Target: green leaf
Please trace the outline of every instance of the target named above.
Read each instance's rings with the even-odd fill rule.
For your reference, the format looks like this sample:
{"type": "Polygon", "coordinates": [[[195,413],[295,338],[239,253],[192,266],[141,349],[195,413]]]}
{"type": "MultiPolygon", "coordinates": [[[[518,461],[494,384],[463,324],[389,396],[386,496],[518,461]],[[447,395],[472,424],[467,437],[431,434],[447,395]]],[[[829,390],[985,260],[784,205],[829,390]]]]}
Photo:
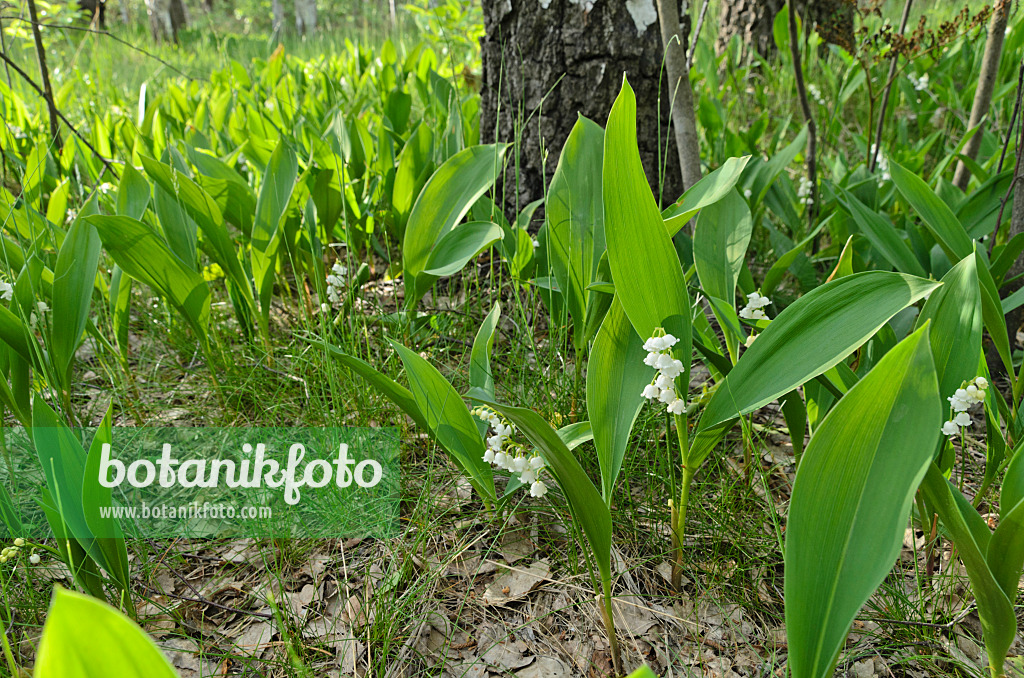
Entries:
{"type": "Polygon", "coordinates": [[[86,458],[82,481],[82,508],[85,521],[90,531],[95,537],[97,561],[114,580],[122,594],[129,595],[131,583],[128,556],[123,533],[117,519],[108,515],[104,516],[102,512],[103,507],[110,507],[114,505],[111,488],[105,487],[100,483],[101,452],[104,444],[112,444],[112,413],[113,405],[111,404],[97,429],[86,458]]]}
{"type": "Polygon", "coordinates": [[[211,301],[208,285],[202,277],[178,259],[161,239],[142,222],[125,216],[92,216],[85,220],[96,228],[106,250],[125,273],[148,285],[168,300],[185,318],[192,326],[201,340],[205,342],[205,334],[209,319],[211,301]]]}
{"type": "Polygon", "coordinates": [[[736,190],[732,190],[720,200],[704,208],[698,216],[693,241],[694,261],[701,286],[707,295],[722,300],[731,305],[735,299],[735,290],[753,229],[753,224],[748,204],[736,190]]]}
{"type": "Polygon", "coordinates": [[[919,330],[888,352],[868,375],[853,387],[824,419],[807,448],[797,472],[787,524],[785,552],[785,607],[789,649],[789,666],[794,678],[823,678],[830,676],[855,616],[892,567],[898,555],[915,492],[931,459],[940,434],[941,410],[936,397],[938,386],[925,328],[919,330]]]}
{"type": "Polygon", "coordinates": [[[62,320],[53,324],[51,349],[54,366],[59,379],[66,379],[75,352],[79,345],[88,320],[102,242],[96,230],[86,219],[79,218],[72,223],[59,250],[54,270],[52,294],[53,316],[62,320]]]}
{"type": "Polygon", "coordinates": [[[494,306],[481,324],[475,337],[472,348],[469,370],[469,379],[471,387],[480,389],[492,399],[494,398],[494,381],[491,368],[490,361],[494,340],[494,335],[501,312],[500,302],[495,302],[494,306]]]}
{"type": "Polygon", "coordinates": [[[584,117],[580,116],[565,143],[545,203],[548,233],[549,261],[552,272],[564,294],[573,326],[573,341],[578,352],[585,346],[586,336],[585,329],[590,285],[597,279],[598,265],[605,248],[605,235],[602,179],[605,132],[600,126],[584,117]]]}
{"type": "Polygon", "coordinates": [[[864,343],[893,316],[937,288],[940,284],[900,273],[872,271],[847,276],[815,288],[782,311],[743,354],[719,386],[700,419],[692,453],[694,462],[702,461],[737,417],[753,411],[835,366],[864,343]]]}
{"type": "Polygon", "coordinates": [[[161,189],[178,198],[187,213],[196,223],[204,238],[204,249],[209,255],[225,272],[229,279],[233,281],[252,310],[256,311],[251,282],[243,270],[236,251],[233,239],[227,231],[223,214],[215,201],[207,192],[188,177],[169,166],[142,155],[142,161],[147,173],[161,189]]]}
{"type": "Polygon", "coordinates": [[[149,636],[126,616],[107,604],[89,596],[55,586],[53,599],[41,637],[33,674],[34,678],[106,678],[111,675],[123,678],[177,678],[177,674],[149,636]]]}
{"type": "Polygon", "coordinates": [[[455,154],[437,169],[422,189],[410,213],[403,243],[403,271],[407,286],[406,301],[410,307],[416,304],[436,278],[425,272],[431,252],[442,238],[462,219],[472,206],[493,184],[496,175],[500,172],[502,159],[507,146],[500,144],[472,146],[455,154]]]}
{"type": "Polygon", "coordinates": [[[126,161],[116,195],[116,206],[117,214],[141,220],[149,204],[150,198],[150,186],[143,176],[130,162],[126,161]]]}
{"type": "Polygon", "coordinates": [[[484,444],[473,418],[459,394],[435,367],[412,350],[392,341],[391,343],[403,362],[410,382],[410,388],[418,408],[424,415],[429,428],[442,446],[446,449],[457,466],[466,473],[469,481],[483,498],[492,502],[496,500],[492,471],[490,465],[483,461],[484,444]]]}
{"type": "Polygon", "coordinates": [[[266,169],[257,201],[251,241],[251,264],[256,293],[259,300],[261,328],[264,335],[268,334],[270,303],[275,275],[275,266],[277,255],[280,222],[285,215],[295,186],[298,173],[298,164],[296,156],[283,138],[273,152],[266,169]]]}
{"type": "Polygon", "coordinates": [[[917,327],[923,327],[926,322],[931,322],[930,341],[939,380],[939,392],[943,398],[950,396],[960,387],[963,381],[972,379],[977,373],[978,358],[981,353],[982,328],[983,324],[981,298],[977,272],[977,258],[973,254],[959,261],[942,279],[942,286],[930,295],[917,320],[917,327]]]}
{"type": "Polygon", "coordinates": [[[674,352],[685,364],[679,383],[688,385],[691,357],[691,306],[681,265],[647,182],[637,147],[635,95],[624,76],[621,91],[612,107],[605,136],[603,179],[606,235],[610,268],[617,295],[627,316],[640,337],[646,340],[656,328],[661,327],[679,339],[674,352]]]}
{"type": "Polygon", "coordinates": [[[953,262],[969,255],[973,249],[971,240],[959,221],[947,205],[931,189],[921,178],[894,162],[890,162],[890,172],[894,183],[901,194],[922,218],[925,226],[953,262]]]}
{"type": "Polygon", "coordinates": [[[861,232],[878,252],[897,270],[920,277],[927,277],[924,268],[887,218],[871,210],[851,193],[840,188],[840,201],[853,218],[861,232]]]}
{"type": "Polygon", "coordinates": [[[322,342],[313,342],[326,349],[330,356],[355,372],[364,379],[379,392],[393,402],[407,414],[415,423],[418,427],[427,432],[433,432],[426,419],[409,390],[378,371],[366,362],[356,357],[345,353],[336,347],[322,342]]]}
{"type": "Polygon", "coordinates": [[[425,270],[420,274],[437,278],[449,276],[459,271],[472,259],[503,237],[504,233],[499,225],[490,222],[476,221],[457,226],[440,238],[428,257],[425,270]]]}
{"type": "Polygon", "coordinates": [[[643,405],[642,390],[653,379],[653,370],[643,362],[646,355],[642,341],[633,328],[616,296],[598,332],[588,361],[586,389],[587,407],[601,470],[602,483],[601,490],[605,503],[610,505],[615,482],[621,468],[634,423],[643,405]]]}
{"type": "Polygon", "coordinates": [[[705,176],[686,191],[679,202],[666,210],[662,215],[669,234],[673,236],[696,214],[702,209],[722,199],[735,187],[750,159],[750,155],[738,158],[728,158],[722,166],[705,176]]]}

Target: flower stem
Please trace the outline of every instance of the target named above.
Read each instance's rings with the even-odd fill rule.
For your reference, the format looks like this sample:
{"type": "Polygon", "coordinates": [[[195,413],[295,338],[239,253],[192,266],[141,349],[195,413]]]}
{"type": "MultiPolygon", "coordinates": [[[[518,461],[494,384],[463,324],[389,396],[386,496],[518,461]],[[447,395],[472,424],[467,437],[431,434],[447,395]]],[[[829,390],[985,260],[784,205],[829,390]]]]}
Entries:
{"type": "Polygon", "coordinates": [[[610,580],[605,580],[603,584],[604,593],[597,596],[597,602],[605,627],[613,662],[613,669],[615,677],[624,675],[623,667],[621,659],[621,654],[617,640],[617,635],[615,630],[610,588],[610,580]]]}
{"type": "Polygon", "coordinates": [[[679,492],[679,501],[673,505],[671,518],[672,542],[674,553],[674,560],[672,570],[672,586],[677,591],[681,590],[683,540],[688,503],[690,486],[696,469],[689,463],[688,456],[689,449],[688,442],[687,419],[685,415],[674,415],[680,447],[680,457],[682,465],[683,476],[679,492]]]}

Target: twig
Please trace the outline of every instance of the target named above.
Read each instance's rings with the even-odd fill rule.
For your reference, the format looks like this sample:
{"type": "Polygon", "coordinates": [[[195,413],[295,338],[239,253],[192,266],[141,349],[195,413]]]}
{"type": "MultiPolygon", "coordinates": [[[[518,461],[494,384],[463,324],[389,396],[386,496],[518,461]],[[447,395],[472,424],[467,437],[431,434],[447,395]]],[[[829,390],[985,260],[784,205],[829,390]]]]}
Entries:
{"type": "MultiPolygon", "coordinates": [[[[815,123],[809,103],[803,76],[798,41],[799,36],[797,26],[795,5],[793,0],[787,0],[790,41],[790,47],[794,69],[799,101],[808,126],[808,150],[806,163],[809,181],[811,185],[811,201],[808,207],[808,214],[809,226],[813,227],[817,217],[818,197],[816,166],[817,136],[815,123]]],[[[814,243],[817,244],[817,236],[814,243]]]]}
{"type": "Polygon", "coordinates": [[[43,44],[39,27],[35,0],[28,0],[28,6],[32,24],[32,30],[43,87],[42,93],[47,105],[49,116],[51,136],[58,151],[62,150],[57,110],[55,105],[52,88],[46,63],[45,48],[43,44]]]}
{"type": "MultiPolygon", "coordinates": [[[[898,65],[898,53],[894,52],[890,64],[888,79],[883,93],[876,131],[874,147],[868,149],[869,154],[868,171],[872,173],[875,169],[878,157],[881,151],[881,141],[888,104],[898,65]]],[[[899,27],[899,35],[903,35],[907,24],[913,0],[906,0],[899,27]]]]}
{"type": "Polygon", "coordinates": [[[687,74],[691,68],[697,44],[705,19],[706,14],[711,0],[704,0],[693,35],[690,40],[690,45],[686,59],[686,70],[687,74]]]}
{"type": "MultiPolygon", "coordinates": [[[[119,176],[111,163],[111,160],[104,157],[72,124],[59,110],[54,107],[54,110],[59,119],[64,122],[72,132],[104,165],[105,171],[109,171],[116,179],[119,176]]],[[[0,52],[0,58],[8,65],[12,68],[41,96],[45,98],[44,90],[23,70],[3,52],[0,52]]]]}
{"type": "Polygon", "coordinates": [[[171,593],[160,591],[140,581],[139,582],[143,588],[153,594],[170,597],[181,601],[198,603],[218,608],[229,612],[257,617],[267,619],[272,619],[274,614],[236,608],[220,604],[204,598],[192,598],[171,593]]]}
{"type": "Polygon", "coordinates": [[[1000,158],[997,169],[997,174],[1002,172],[1005,159],[1010,141],[1013,136],[1014,128],[1018,118],[1022,102],[1022,94],[1024,94],[1024,60],[1022,60],[1020,65],[1018,77],[1017,94],[1015,105],[1009,124],[1004,143],[1001,152],[1000,158]]]}
{"type": "MultiPolygon", "coordinates": [[[[1024,125],[1021,125],[1017,137],[1016,157],[1013,177],[1001,202],[996,224],[990,237],[988,251],[989,257],[991,258],[999,231],[1006,205],[1016,185],[1021,178],[1020,172],[1022,156],[1020,151],[1024,141],[1024,125]]],[[[1024,61],[1022,61],[1019,71],[1016,102],[1014,112],[1003,148],[999,164],[999,171],[1001,171],[1004,159],[1011,139],[1013,135],[1015,121],[1019,113],[1024,93],[1024,61]]]]}

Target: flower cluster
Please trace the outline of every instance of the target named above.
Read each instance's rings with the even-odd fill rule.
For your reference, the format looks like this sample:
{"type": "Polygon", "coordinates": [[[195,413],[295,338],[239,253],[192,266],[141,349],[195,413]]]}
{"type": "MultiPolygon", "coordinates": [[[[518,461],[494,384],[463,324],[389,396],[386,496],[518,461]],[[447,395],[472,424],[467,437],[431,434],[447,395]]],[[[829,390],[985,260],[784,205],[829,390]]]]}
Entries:
{"type": "Polygon", "coordinates": [[[916,91],[918,92],[927,90],[929,86],[929,77],[928,73],[924,73],[918,78],[912,73],[908,73],[908,78],[916,91]]]}
{"type": "Polygon", "coordinates": [[[810,84],[807,86],[807,90],[812,99],[819,105],[825,105],[824,99],[820,90],[815,84],[810,84]]]}
{"type": "Polygon", "coordinates": [[[5,281],[0,281],[0,299],[7,301],[13,299],[13,293],[14,289],[12,285],[5,281]]]}
{"type": "Polygon", "coordinates": [[[965,386],[956,390],[955,394],[947,399],[950,403],[953,415],[952,419],[944,423],[941,430],[944,435],[954,436],[961,432],[961,428],[971,426],[973,422],[968,410],[976,405],[984,402],[988,383],[984,377],[979,376],[965,386]]]}
{"type": "Polygon", "coordinates": [[[658,370],[658,374],[654,380],[643,389],[642,396],[652,401],[657,401],[667,406],[669,412],[676,415],[682,415],[685,410],[685,401],[679,397],[675,385],[675,380],[682,372],[684,367],[682,361],[672,358],[671,348],[679,341],[673,335],[664,333],[662,329],[658,328],[653,336],[644,343],[644,349],[649,352],[645,360],[645,364],[658,370]]]}
{"type": "Polygon", "coordinates": [[[540,478],[544,465],[543,459],[537,455],[525,456],[522,446],[511,446],[506,449],[505,444],[513,432],[512,426],[502,421],[496,413],[484,407],[476,407],[470,413],[486,422],[493,434],[486,438],[487,448],[482,459],[499,468],[519,475],[519,481],[524,485],[529,485],[531,497],[543,497],[548,491],[547,485],[540,478]]]}
{"type": "Polygon", "coordinates": [[[768,319],[763,309],[768,306],[771,302],[769,298],[760,294],[759,292],[753,292],[747,295],[748,302],[745,307],[740,310],[738,314],[740,318],[752,320],[768,319]]]}
{"type": "Polygon", "coordinates": [[[336,304],[340,302],[343,296],[344,292],[343,288],[345,283],[343,276],[347,275],[347,268],[338,261],[332,266],[331,273],[326,276],[327,287],[326,291],[329,299],[332,304],[336,304]]]}
{"type": "Polygon", "coordinates": [[[801,203],[801,204],[809,206],[814,202],[813,194],[812,190],[813,186],[811,181],[805,177],[801,177],[797,192],[797,196],[801,203]]]}
{"type": "MultiPolygon", "coordinates": [[[[21,550],[27,544],[23,538],[18,538],[14,540],[14,545],[10,547],[6,547],[0,550],[0,565],[13,560],[20,554],[21,550]]],[[[39,555],[32,552],[29,556],[29,562],[34,565],[39,563],[41,559],[39,555]]]]}

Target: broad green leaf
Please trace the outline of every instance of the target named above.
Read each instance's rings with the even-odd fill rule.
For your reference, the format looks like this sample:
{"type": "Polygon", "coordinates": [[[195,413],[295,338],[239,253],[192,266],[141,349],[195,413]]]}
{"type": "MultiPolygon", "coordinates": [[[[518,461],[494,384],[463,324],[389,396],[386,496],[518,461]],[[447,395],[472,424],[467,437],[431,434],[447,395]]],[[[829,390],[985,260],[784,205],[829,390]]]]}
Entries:
{"type": "Polygon", "coordinates": [[[586,340],[585,326],[588,303],[591,296],[588,290],[590,284],[596,279],[599,261],[605,249],[604,211],[602,193],[602,179],[605,132],[600,126],[584,117],[580,116],[565,143],[545,203],[548,233],[549,261],[552,272],[564,294],[573,326],[573,339],[577,350],[581,350],[586,340]]]}
{"type": "Polygon", "coordinates": [[[469,369],[469,379],[471,387],[480,389],[492,399],[494,395],[494,381],[490,361],[494,340],[494,335],[501,312],[500,302],[495,302],[494,306],[481,324],[475,337],[471,351],[471,357],[469,369]]]}
{"type": "Polygon", "coordinates": [[[52,223],[57,224],[64,224],[67,212],[68,198],[71,186],[70,180],[63,180],[50,194],[46,211],[46,219],[52,223]]]}
{"type": "Polygon", "coordinates": [[[642,407],[644,400],[641,394],[645,386],[653,379],[654,371],[643,362],[647,352],[643,349],[643,341],[633,329],[616,296],[598,332],[590,356],[587,368],[586,394],[588,415],[590,419],[602,477],[601,491],[606,504],[610,504],[615,483],[623,462],[634,422],[642,407]]]}
{"type": "Polygon", "coordinates": [[[126,161],[116,195],[116,204],[117,214],[141,220],[150,202],[150,185],[141,174],[130,162],[126,161]]]}
{"type": "Polygon", "coordinates": [[[96,228],[106,250],[125,273],[148,285],[164,297],[182,314],[204,342],[209,319],[211,301],[208,285],[202,277],[178,259],[161,239],[142,222],[125,216],[92,216],[85,220],[96,228]]]}
{"type": "Polygon", "coordinates": [[[160,189],[178,197],[185,210],[202,232],[204,239],[204,249],[209,255],[225,272],[235,284],[252,310],[256,311],[251,282],[243,270],[237,254],[233,240],[227,231],[223,214],[215,201],[207,192],[188,177],[169,166],[143,155],[142,161],[147,173],[160,189]]]}
{"type": "Polygon", "coordinates": [[[433,135],[428,123],[420,123],[408,138],[400,154],[396,170],[391,202],[395,216],[397,236],[403,239],[410,213],[417,196],[427,180],[427,173],[431,167],[430,160],[433,150],[433,135]]]}
{"type": "Polygon", "coordinates": [[[496,500],[492,471],[490,465],[483,461],[484,443],[472,416],[459,394],[435,367],[415,352],[393,341],[392,345],[401,358],[406,370],[412,394],[419,409],[423,413],[430,430],[460,468],[477,491],[484,499],[492,502],[496,500]]]}
{"type": "Polygon", "coordinates": [[[692,335],[691,324],[691,306],[681,265],[647,182],[637,147],[635,95],[624,76],[621,90],[611,110],[606,131],[603,176],[606,237],[610,267],[617,295],[627,316],[640,338],[647,339],[658,326],[680,339],[675,351],[685,366],[678,383],[688,384],[692,335]]]}
{"type": "Polygon", "coordinates": [[[946,403],[945,398],[952,395],[962,382],[976,377],[978,358],[981,352],[982,329],[983,323],[981,297],[978,281],[976,256],[972,254],[958,262],[942,279],[942,286],[930,295],[917,320],[917,327],[923,327],[926,322],[931,322],[930,341],[938,375],[942,404],[946,403]]]}
{"type": "Polygon", "coordinates": [[[957,218],[946,204],[931,189],[922,179],[897,163],[890,161],[890,172],[894,183],[901,194],[922,218],[925,226],[942,247],[951,261],[955,262],[971,253],[973,248],[971,240],[957,218]]]}
{"type": "Polygon", "coordinates": [[[698,216],[693,241],[694,261],[701,286],[707,295],[723,300],[730,305],[734,302],[736,284],[744,264],[745,255],[753,229],[753,224],[748,204],[736,190],[732,190],[720,200],[703,208],[698,216]]]}
{"type": "Polygon", "coordinates": [[[109,288],[109,310],[116,343],[123,359],[127,360],[129,346],[128,333],[130,318],[129,309],[132,281],[131,276],[123,274],[123,270],[115,263],[111,272],[111,280],[109,288]]]}
{"type": "Polygon", "coordinates": [[[126,616],[104,602],[83,594],[55,587],[52,602],[41,637],[33,674],[34,678],[106,678],[113,675],[122,678],[177,678],[176,672],[149,636],[126,616]]]}
{"type": "Polygon", "coordinates": [[[111,488],[105,487],[100,483],[101,450],[104,444],[112,444],[112,404],[108,409],[95,434],[86,457],[82,480],[82,507],[85,521],[90,531],[95,537],[97,561],[114,580],[123,594],[128,594],[131,583],[128,556],[123,533],[117,518],[103,515],[102,508],[114,506],[111,488]]]}
{"type": "Polygon", "coordinates": [[[530,441],[537,448],[545,462],[545,468],[552,473],[568,501],[573,516],[580,526],[589,543],[603,582],[610,581],[611,539],[611,515],[599,492],[559,435],[541,416],[532,410],[500,404],[473,396],[511,421],[530,441]]]}
{"type": "Polygon", "coordinates": [[[925,328],[920,329],[886,354],[866,377],[853,387],[824,419],[805,451],[795,480],[786,531],[785,564],[785,607],[789,649],[789,666],[794,678],[825,678],[832,675],[838,653],[844,645],[854,617],[892,568],[900,549],[915,491],[931,460],[940,432],[942,413],[936,397],[938,386],[925,328]]]}
{"type": "Polygon", "coordinates": [[[899,271],[921,277],[927,277],[924,269],[909,247],[903,240],[887,218],[871,210],[852,194],[840,188],[839,200],[851,215],[861,232],[878,252],[895,268],[899,271]]]}
{"type": "Polygon", "coordinates": [[[393,402],[400,408],[414,421],[417,426],[427,432],[433,432],[427,420],[410,391],[380,372],[364,361],[348,354],[330,344],[315,342],[327,350],[330,356],[352,370],[364,379],[379,392],[393,402]]]}
{"type": "Polygon", "coordinates": [[[52,293],[53,316],[62,320],[53,324],[51,349],[54,366],[60,379],[65,379],[81,339],[88,319],[101,248],[100,238],[95,228],[83,218],[78,218],[70,226],[59,251],[55,265],[52,293]]]}
{"type": "Polygon", "coordinates": [[[410,213],[403,243],[403,268],[407,289],[407,304],[414,305],[436,279],[425,273],[431,252],[441,238],[455,227],[476,201],[492,186],[497,174],[501,171],[501,162],[507,147],[503,145],[481,145],[468,148],[457,153],[440,166],[423,187],[410,213]]]}
{"type": "Polygon", "coordinates": [[[283,138],[278,144],[268,162],[257,201],[251,241],[251,264],[256,293],[259,300],[261,327],[265,336],[268,331],[270,305],[279,240],[279,225],[288,208],[298,175],[298,160],[283,138]]]}
{"type": "Polygon", "coordinates": [[[500,226],[491,222],[475,221],[457,226],[440,238],[428,257],[425,270],[420,274],[438,278],[449,276],[459,271],[472,259],[503,237],[504,233],[500,226]]]}
{"type": "Polygon", "coordinates": [[[730,158],[720,167],[701,179],[686,191],[679,202],[666,210],[662,215],[669,234],[673,236],[696,214],[703,208],[716,202],[724,197],[736,186],[751,156],[745,156],[740,158],[730,158]]]}
{"type": "Polygon", "coordinates": [[[736,417],[749,413],[835,366],[873,336],[892,316],[936,289],[941,284],[900,273],[872,271],[844,277],[814,289],[782,311],[743,354],[719,386],[700,419],[693,449],[694,462],[704,459],[736,417]]]}

